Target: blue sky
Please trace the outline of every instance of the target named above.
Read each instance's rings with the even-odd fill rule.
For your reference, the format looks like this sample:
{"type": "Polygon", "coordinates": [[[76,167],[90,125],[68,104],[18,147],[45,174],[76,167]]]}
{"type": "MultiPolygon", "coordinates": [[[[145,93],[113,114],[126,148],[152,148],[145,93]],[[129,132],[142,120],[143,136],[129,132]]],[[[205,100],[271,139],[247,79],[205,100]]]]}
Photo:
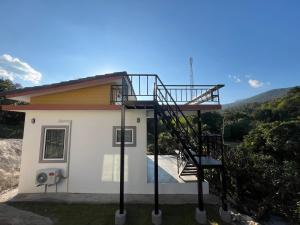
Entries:
{"type": "Polygon", "coordinates": [[[19,0],[2,0],[0,4],[0,75],[9,78],[26,86],[50,83],[117,71],[126,71],[130,73],[157,73],[166,84],[189,84],[189,56],[194,58],[194,79],[196,84],[209,84],[222,83],[226,85],[222,92],[222,102],[227,103],[275,88],[300,85],[300,1],[255,0],[201,1],[177,1],[173,0],[155,1],[138,0],[134,1],[99,1],[19,0]]]}

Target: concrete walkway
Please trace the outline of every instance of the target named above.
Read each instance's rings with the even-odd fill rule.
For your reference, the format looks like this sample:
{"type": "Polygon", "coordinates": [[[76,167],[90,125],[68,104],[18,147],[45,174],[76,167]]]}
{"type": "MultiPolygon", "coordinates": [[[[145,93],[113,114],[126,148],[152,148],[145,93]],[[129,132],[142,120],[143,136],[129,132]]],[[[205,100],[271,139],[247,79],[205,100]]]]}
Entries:
{"type": "Polygon", "coordinates": [[[15,197],[18,193],[18,189],[16,188],[14,189],[7,190],[4,192],[0,193],[0,225],[52,225],[53,223],[50,219],[42,216],[40,216],[31,212],[17,209],[11,206],[6,205],[5,202],[9,201],[15,197]]]}
{"type": "Polygon", "coordinates": [[[2,203],[1,205],[0,203],[0,224],[3,225],[52,225],[53,223],[50,219],[27,211],[21,210],[15,208],[2,203]]]}
{"type": "MultiPolygon", "coordinates": [[[[119,200],[119,194],[115,194],[77,193],[23,193],[19,194],[9,201],[12,202],[55,202],[72,204],[73,203],[100,204],[118,204],[119,200]]],[[[189,194],[159,194],[160,204],[197,204],[197,195],[189,194]]],[[[153,200],[154,198],[153,194],[125,194],[125,203],[146,204],[153,204],[153,200]]],[[[210,204],[220,204],[220,200],[217,196],[209,194],[203,196],[205,203],[210,204]]]]}

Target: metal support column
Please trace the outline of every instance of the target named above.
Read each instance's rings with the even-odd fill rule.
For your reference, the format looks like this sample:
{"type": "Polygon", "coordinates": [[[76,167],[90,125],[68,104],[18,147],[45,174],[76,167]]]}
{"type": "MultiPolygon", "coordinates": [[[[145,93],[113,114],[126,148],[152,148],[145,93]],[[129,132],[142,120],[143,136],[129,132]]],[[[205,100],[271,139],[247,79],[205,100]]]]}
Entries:
{"type": "Polygon", "coordinates": [[[202,211],[204,210],[203,201],[203,190],[202,183],[204,179],[204,171],[202,167],[201,166],[201,161],[203,145],[202,144],[202,125],[201,116],[201,112],[199,109],[197,112],[197,118],[198,124],[197,122],[198,128],[198,152],[199,160],[197,170],[197,174],[198,192],[198,207],[200,211],[202,211]]]}
{"type": "MultiPolygon", "coordinates": [[[[159,214],[159,207],[158,188],[158,122],[157,107],[156,96],[155,96],[154,115],[154,172],[155,180],[154,194],[155,200],[155,214],[159,214]]],[[[155,93],[156,95],[156,90],[155,93]]]]}
{"type": "Polygon", "coordinates": [[[125,142],[125,107],[124,103],[125,87],[124,88],[125,83],[123,79],[122,84],[123,84],[122,89],[122,100],[121,119],[121,136],[120,155],[120,207],[120,214],[123,214],[124,212],[124,161],[125,145],[124,140],[125,142]]]}

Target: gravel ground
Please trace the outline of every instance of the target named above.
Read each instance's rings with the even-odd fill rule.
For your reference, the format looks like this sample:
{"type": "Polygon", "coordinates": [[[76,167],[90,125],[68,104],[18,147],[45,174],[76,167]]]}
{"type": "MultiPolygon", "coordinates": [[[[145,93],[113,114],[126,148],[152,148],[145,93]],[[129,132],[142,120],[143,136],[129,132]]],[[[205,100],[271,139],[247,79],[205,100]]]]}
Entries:
{"type": "Polygon", "coordinates": [[[12,198],[17,195],[18,191],[17,187],[19,178],[20,166],[22,143],[22,139],[0,139],[0,225],[52,225],[53,223],[49,218],[38,215],[31,212],[22,210],[3,204],[8,201],[12,198]]]}
{"type": "Polygon", "coordinates": [[[12,188],[14,189],[9,189],[4,191],[0,193],[0,203],[3,203],[8,201],[15,197],[18,193],[18,189],[16,188],[12,188]]]}
{"type": "Polygon", "coordinates": [[[13,188],[17,186],[18,184],[19,175],[20,167],[21,154],[22,144],[22,139],[0,139],[0,193],[13,188]]]}

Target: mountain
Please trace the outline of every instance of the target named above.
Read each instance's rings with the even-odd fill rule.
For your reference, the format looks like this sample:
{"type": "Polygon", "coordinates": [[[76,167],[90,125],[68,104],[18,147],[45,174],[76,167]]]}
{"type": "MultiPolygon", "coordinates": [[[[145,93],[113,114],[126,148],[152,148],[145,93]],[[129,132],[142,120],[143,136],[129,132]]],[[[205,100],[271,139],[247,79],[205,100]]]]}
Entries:
{"type": "Polygon", "coordinates": [[[279,98],[284,97],[287,93],[292,87],[288,87],[290,88],[285,88],[273,89],[259,94],[252,97],[240,100],[237,101],[232,103],[226,104],[223,105],[223,109],[226,109],[238,107],[248,104],[253,103],[261,103],[269,101],[275,99],[279,98]]]}

